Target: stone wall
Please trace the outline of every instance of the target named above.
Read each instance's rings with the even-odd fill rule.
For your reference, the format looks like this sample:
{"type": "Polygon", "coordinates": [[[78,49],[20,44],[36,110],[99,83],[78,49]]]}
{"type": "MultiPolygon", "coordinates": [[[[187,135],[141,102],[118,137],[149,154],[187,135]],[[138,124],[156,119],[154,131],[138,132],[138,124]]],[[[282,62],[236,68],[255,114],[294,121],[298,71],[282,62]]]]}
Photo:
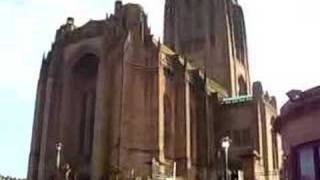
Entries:
{"type": "Polygon", "coordinates": [[[70,164],[74,172],[81,176],[96,179],[115,173],[111,171],[120,169],[122,174],[128,174],[133,171],[140,176],[149,175],[151,170],[151,159],[158,154],[158,126],[157,122],[158,116],[158,75],[159,49],[153,41],[147,26],[146,17],[139,5],[131,4],[124,6],[118,2],[115,14],[102,21],[91,21],[79,28],[75,27],[73,19],[68,17],[67,23],[57,31],[56,40],[53,44],[52,49],[44,60],[38,87],[37,102],[28,176],[29,179],[48,179],[56,175],[56,143],[60,141],[63,145],[61,162],[70,164]],[[146,131],[149,135],[145,136],[146,131]]]}

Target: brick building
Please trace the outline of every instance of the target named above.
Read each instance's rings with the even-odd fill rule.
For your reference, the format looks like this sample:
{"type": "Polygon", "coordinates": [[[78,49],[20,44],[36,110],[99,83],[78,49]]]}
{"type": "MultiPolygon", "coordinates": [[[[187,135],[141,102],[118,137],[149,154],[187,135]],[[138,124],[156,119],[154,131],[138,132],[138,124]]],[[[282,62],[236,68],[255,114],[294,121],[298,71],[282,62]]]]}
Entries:
{"type": "Polygon", "coordinates": [[[319,165],[320,157],[320,135],[318,126],[320,114],[320,88],[319,86],[303,92],[298,90],[291,90],[288,94],[290,100],[281,108],[281,112],[274,124],[275,128],[281,135],[283,144],[284,159],[283,174],[282,172],[283,179],[298,180],[310,179],[311,180],[318,180],[320,177],[319,165]]]}
{"type": "Polygon", "coordinates": [[[185,179],[221,179],[224,172],[222,151],[220,142],[223,137],[230,136],[233,141],[230,150],[230,171],[234,175],[241,171],[245,179],[272,180],[278,178],[279,160],[279,141],[272,133],[271,122],[277,115],[275,98],[264,92],[260,82],[256,82],[251,86],[247,53],[247,47],[244,20],[242,9],[236,1],[224,0],[167,0],[165,6],[164,44],[155,41],[147,24],[147,17],[140,5],[130,4],[123,5],[121,1],[116,1],[114,14],[102,20],[92,20],[80,27],[75,26],[73,18],[68,18],[66,23],[58,29],[52,48],[43,59],[38,86],[31,148],[29,164],[28,178],[33,180],[54,179],[60,171],[56,168],[56,142],[64,144],[61,152],[61,162],[70,164],[73,172],[79,179],[115,179],[116,176],[124,179],[134,176],[146,178],[152,176],[154,160],[164,167],[175,165],[177,178],[185,179]]]}

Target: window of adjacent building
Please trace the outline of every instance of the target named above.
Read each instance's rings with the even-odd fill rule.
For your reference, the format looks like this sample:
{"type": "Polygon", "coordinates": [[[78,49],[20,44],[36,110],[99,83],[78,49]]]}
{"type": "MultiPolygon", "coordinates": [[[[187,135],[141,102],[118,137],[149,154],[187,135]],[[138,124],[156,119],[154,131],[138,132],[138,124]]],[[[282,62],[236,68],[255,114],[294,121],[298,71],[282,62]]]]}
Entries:
{"type": "Polygon", "coordinates": [[[318,160],[319,172],[320,170],[320,145],[317,149],[317,153],[318,157],[317,158],[319,161],[318,160]]]}
{"type": "Polygon", "coordinates": [[[311,148],[303,148],[299,150],[299,159],[300,175],[300,179],[303,180],[316,180],[315,175],[314,157],[313,153],[313,149],[311,148]]]}
{"type": "Polygon", "coordinates": [[[320,144],[319,142],[317,143],[312,143],[305,145],[301,146],[296,150],[297,154],[298,180],[320,180],[320,144]]]}

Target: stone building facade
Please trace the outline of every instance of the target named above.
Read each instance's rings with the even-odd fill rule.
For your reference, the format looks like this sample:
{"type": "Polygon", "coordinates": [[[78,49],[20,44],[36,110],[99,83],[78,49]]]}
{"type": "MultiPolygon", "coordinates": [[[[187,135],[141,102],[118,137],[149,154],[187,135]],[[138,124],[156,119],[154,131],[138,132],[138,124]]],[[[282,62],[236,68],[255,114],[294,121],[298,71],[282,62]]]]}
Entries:
{"type": "Polygon", "coordinates": [[[43,59],[38,86],[31,149],[29,162],[28,179],[36,180],[55,179],[60,171],[56,166],[57,157],[56,142],[62,142],[61,162],[69,164],[78,179],[124,179],[134,176],[146,178],[152,176],[154,160],[158,162],[163,170],[175,163],[177,177],[183,179],[220,179],[224,173],[220,141],[225,136],[230,136],[233,141],[230,150],[230,169],[234,172],[242,171],[245,179],[277,180],[280,161],[278,147],[279,141],[272,136],[271,122],[277,115],[275,98],[264,92],[260,82],[255,82],[251,87],[248,62],[244,19],[241,7],[236,1],[224,0],[166,0],[165,12],[164,44],[154,40],[147,23],[147,17],[140,5],[134,4],[123,5],[121,1],[116,1],[114,13],[103,20],[92,20],[80,27],[75,26],[73,18],[68,18],[66,23],[57,30],[55,40],[50,51],[43,59]]]}
{"type": "Polygon", "coordinates": [[[287,103],[281,108],[280,114],[275,122],[274,126],[276,131],[281,134],[283,145],[284,163],[282,174],[283,179],[298,180],[308,179],[313,180],[318,180],[320,177],[319,165],[320,157],[320,137],[319,128],[320,106],[320,86],[319,86],[303,92],[299,90],[293,90],[288,93],[289,99],[287,103]]]}

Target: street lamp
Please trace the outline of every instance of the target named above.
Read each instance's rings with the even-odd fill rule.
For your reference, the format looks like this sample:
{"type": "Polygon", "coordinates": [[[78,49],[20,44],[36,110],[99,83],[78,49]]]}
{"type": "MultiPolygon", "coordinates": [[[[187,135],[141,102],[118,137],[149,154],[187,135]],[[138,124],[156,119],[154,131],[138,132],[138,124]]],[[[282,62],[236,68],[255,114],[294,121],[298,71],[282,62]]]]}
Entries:
{"type": "Polygon", "coordinates": [[[61,142],[60,142],[56,144],[57,155],[56,160],[56,167],[59,171],[60,167],[60,163],[61,155],[62,146],[63,146],[61,142]]]}
{"type": "Polygon", "coordinates": [[[227,135],[225,138],[224,136],[221,140],[221,145],[224,150],[225,158],[225,180],[228,180],[229,179],[228,172],[229,169],[228,164],[228,150],[232,141],[231,140],[227,135]]]}

